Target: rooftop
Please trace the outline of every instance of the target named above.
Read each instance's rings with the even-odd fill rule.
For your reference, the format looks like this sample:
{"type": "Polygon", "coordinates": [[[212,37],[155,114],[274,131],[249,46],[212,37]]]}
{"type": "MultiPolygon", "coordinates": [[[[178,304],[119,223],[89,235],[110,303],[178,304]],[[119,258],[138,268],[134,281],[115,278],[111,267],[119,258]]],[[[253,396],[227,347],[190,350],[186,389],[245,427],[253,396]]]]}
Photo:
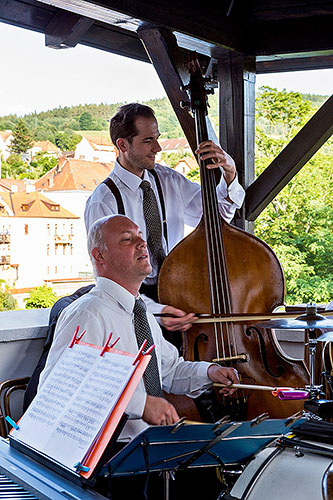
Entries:
{"type": "Polygon", "coordinates": [[[35,186],[36,190],[50,190],[54,191],[75,190],[93,191],[96,187],[99,184],[109,175],[112,170],[114,165],[110,163],[90,162],[91,161],[61,158],[59,162],[59,165],[53,168],[42,177],[35,182],[35,186]]]}
{"type": "Polygon", "coordinates": [[[19,192],[15,193],[9,192],[2,192],[0,195],[0,213],[2,217],[13,217],[40,218],[66,218],[77,219],[78,217],[58,204],[52,201],[40,193],[38,192],[32,192],[28,193],[19,192]]]}

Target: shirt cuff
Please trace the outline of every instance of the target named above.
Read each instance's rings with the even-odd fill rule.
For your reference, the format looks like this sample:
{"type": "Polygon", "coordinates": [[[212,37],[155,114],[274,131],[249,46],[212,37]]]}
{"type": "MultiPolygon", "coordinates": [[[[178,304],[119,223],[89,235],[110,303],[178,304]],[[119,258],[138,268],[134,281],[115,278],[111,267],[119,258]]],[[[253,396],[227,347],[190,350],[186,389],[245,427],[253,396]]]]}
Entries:
{"type": "Polygon", "coordinates": [[[130,401],[127,406],[125,411],[128,415],[130,420],[131,419],[137,419],[142,418],[146,403],[147,394],[138,388],[134,393],[130,401]]]}
{"type": "Polygon", "coordinates": [[[245,196],[245,192],[242,186],[239,184],[237,174],[234,180],[233,180],[229,186],[227,186],[227,195],[237,207],[237,208],[241,208],[245,196]]]}

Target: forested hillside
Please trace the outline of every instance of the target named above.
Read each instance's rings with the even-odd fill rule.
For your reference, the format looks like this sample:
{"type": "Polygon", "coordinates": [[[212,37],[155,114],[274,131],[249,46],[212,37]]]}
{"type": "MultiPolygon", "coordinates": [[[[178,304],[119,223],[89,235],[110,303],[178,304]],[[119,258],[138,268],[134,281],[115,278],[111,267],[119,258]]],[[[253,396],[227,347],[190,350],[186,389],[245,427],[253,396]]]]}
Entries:
{"type": "MultiPolygon", "coordinates": [[[[78,106],[58,108],[43,112],[26,115],[22,117],[31,135],[34,140],[49,140],[63,149],[64,136],[72,136],[82,131],[104,131],[108,137],[108,121],[115,112],[118,107],[125,103],[117,103],[115,104],[87,104],[78,106]]],[[[155,110],[158,120],[162,138],[176,138],[184,135],[167,97],[143,102],[155,110]]],[[[0,130],[14,129],[19,117],[15,115],[0,117],[0,130]]],[[[213,123],[217,124],[218,116],[218,99],[217,95],[212,95],[209,100],[210,106],[209,113],[213,123]]],[[[302,98],[313,102],[314,107],[317,107],[327,99],[327,96],[307,95],[302,98]]]]}

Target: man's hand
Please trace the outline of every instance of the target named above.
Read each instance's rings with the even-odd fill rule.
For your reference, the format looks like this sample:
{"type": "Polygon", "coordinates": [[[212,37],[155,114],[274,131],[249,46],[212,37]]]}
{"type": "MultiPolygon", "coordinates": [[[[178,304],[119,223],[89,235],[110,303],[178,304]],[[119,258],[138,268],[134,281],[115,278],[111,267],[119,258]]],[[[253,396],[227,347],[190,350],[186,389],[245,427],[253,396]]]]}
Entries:
{"type": "Polygon", "coordinates": [[[199,155],[202,160],[211,160],[211,163],[206,164],[208,169],[221,167],[224,171],[224,175],[227,185],[231,184],[234,179],[236,175],[236,169],[234,160],[221,148],[212,141],[210,139],[209,141],[205,141],[198,145],[198,149],[194,152],[199,155]]]}
{"type": "MultiPolygon", "coordinates": [[[[208,369],[208,376],[212,382],[215,382],[229,385],[233,383],[239,384],[239,380],[237,371],[233,368],[221,367],[217,365],[211,365],[208,369]]],[[[233,388],[227,388],[227,387],[220,390],[219,393],[226,395],[230,395],[234,393],[237,389],[233,388]]]]}
{"type": "Polygon", "coordinates": [[[188,330],[192,325],[192,324],[196,319],[194,313],[190,313],[186,314],[183,310],[178,309],[171,306],[165,306],[162,311],[162,314],[171,314],[177,317],[162,317],[162,324],[167,330],[172,331],[178,331],[176,330],[184,331],[188,330]]]}
{"type": "Polygon", "coordinates": [[[142,419],[151,425],[170,425],[176,423],[179,419],[177,412],[173,405],[165,399],[158,397],[147,395],[146,403],[142,419]]]}

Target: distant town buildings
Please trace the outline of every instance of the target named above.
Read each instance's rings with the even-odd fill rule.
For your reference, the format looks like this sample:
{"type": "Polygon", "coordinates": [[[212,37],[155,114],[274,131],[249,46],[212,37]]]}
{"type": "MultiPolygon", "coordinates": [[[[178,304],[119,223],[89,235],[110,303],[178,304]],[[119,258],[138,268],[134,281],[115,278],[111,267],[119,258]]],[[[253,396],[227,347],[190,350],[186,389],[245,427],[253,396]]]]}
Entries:
{"type": "MultiPolygon", "coordinates": [[[[51,141],[35,141],[27,156],[31,159],[38,152],[42,151],[53,157],[59,157],[58,165],[36,180],[0,179],[0,279],[5,280],[8,285],[18,292],[27,291],[36,286],[46,284],[51,287],[60,295],[68,293],[93,280],[92,268],[86,247],[86,233],[83,216],[86,201],[93,191],[112,171],[117,155],[117,149],[108,139],[89,136],[82,138],[73,152],[61,152],[51,141]]],[[[168,153],[191,152],[186,139],[160,139],[162,151],[168,153]]],[[[12,131],[0,131],[0,153],[4,161],[10,154],[10,144],[12,137],[12,131]]],[[[185,157],[176,164],[176,170],[184,174],[197,165],[193,158],[185,157]]]]}
{"type": "Polygon", "coordinates": [[[111,141],[105,138],[101,137],[91,137],[85,136],[77,145],[75,151],[74,158],[79,160],[83,160],[97,162],[112,163],[116,162],[117,152],[116,148],[111,141]]]}
{"type": "MultiPolygon", "coordinates": [[[[30,161],[35,156],[37,152],[43,152],[47,154],[52,157],[58,157],[61,153],[60,149],[56,146],[50,141],[46,140],[47,141],[32,141],[33,145],[24,155],[24,161],[30,161]]],[[[3,161],[6,161],[9,157],[11,153],[10,149],[12,140],[13,138],[13,134],[11,130],[6,130],[4,131],[0,131],[0,158],[2,157],[3,161]]],[[[0,166],[1,164],[1,158],[0,160],[0,166]]]]}
{"type": "Polygon", "coordinates": [[[43,195],[35,191],[16,192],[0,191],[0,277],[6,281],[8,285],[20,288],[30,287],[42,285],[45,279],[55,278],[60,276],[77,277],[81,264],[81,251],[77,226],[80,218],[43,195]]]}
{"type": "Polygon", "coordinates": [[[196,160],[192,157],[187,156],[183,158],[178,162],[174,168],[176,171],[186,176],[190,171],[194,169],[198,169],[198,164],[196,160]]]}

